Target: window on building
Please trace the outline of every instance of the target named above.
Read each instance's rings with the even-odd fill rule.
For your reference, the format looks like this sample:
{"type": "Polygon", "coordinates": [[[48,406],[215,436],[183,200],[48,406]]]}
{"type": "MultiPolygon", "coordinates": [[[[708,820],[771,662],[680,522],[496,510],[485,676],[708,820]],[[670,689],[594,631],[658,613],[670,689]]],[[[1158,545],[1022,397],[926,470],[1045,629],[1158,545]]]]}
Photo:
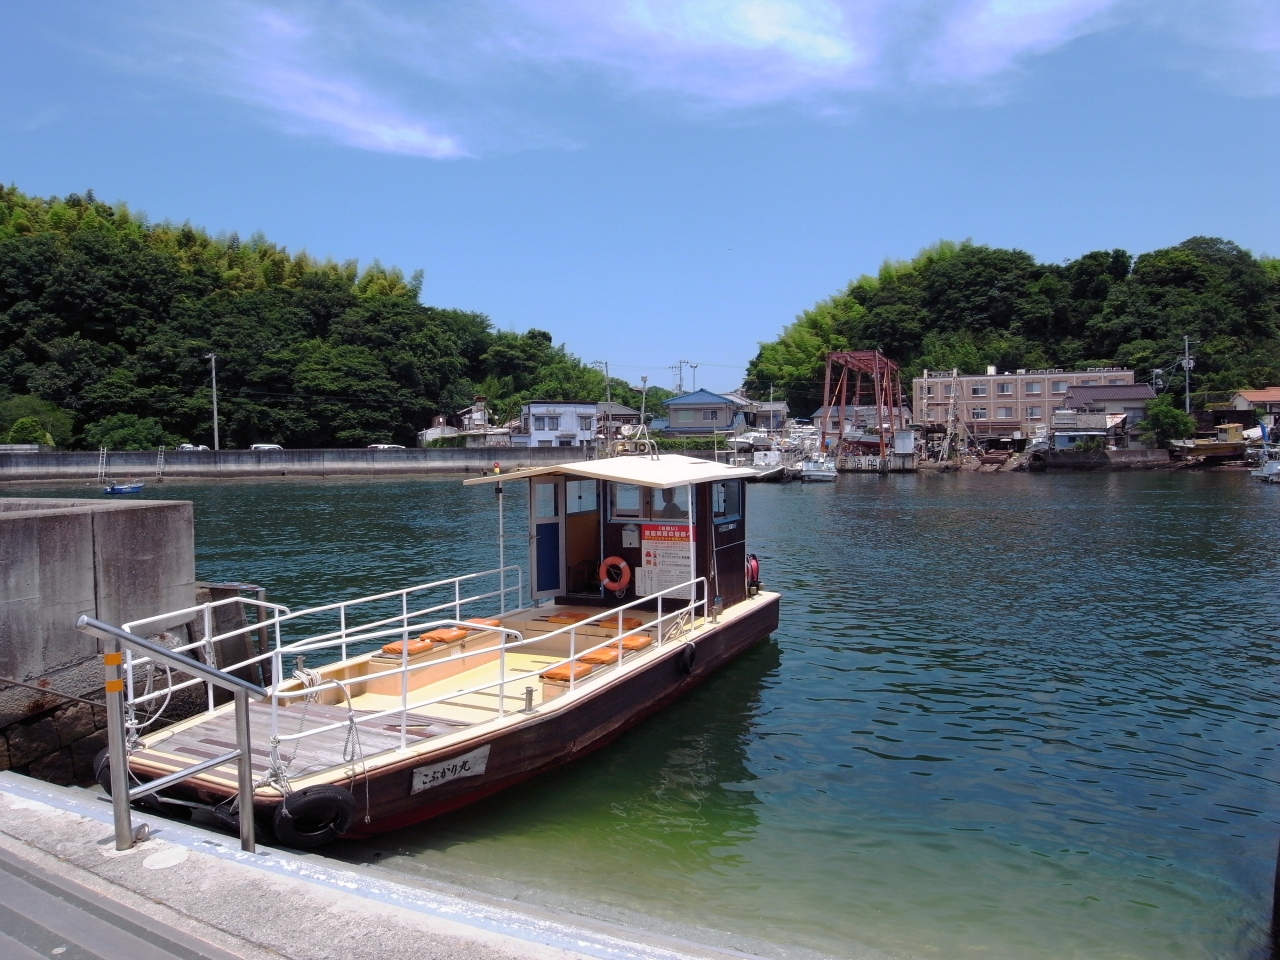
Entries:
{"type": "Polygon", "coordinates": [[[537,416],[533,418],[534,420],[534,429],[538,431],[542,431],[547,429],[546,422],[547,417],[541,416],[537,416]]]}
{"type": "Polygon", "coordinates": [[[987,420],[987,407],[973,407],[971,414],[971,420],[987,420]]]}
{"type": "Polygon", "coordinates": [[[988,388],[986,384],[973,384],[971,387],[971,396],[976,397],[983,397],[987,396],[988,388]]]}
{"type": "Polygon", "coordinates": [[[1031,405],[1026,408],[1026,416],[1028,420],[1037,420],[1042,418],[1042,407],[1038,405],[1031,405]]]}
{"type": "Polygon", "coordinates": [[[1039,396],[1042,392],[1042,382],[1037,381],[1033,382],[1027,382],[1024,386],[1025,395],[1030,396],[1039,396]]]}
{"type": "Polygon", "coordinates": [[[1085,378],[1079,381],[1079,386],[1092,386],[1098,384],[1097,378],[1085,378]]]}
{"type": "Polygon", "coordinates": [[[1000,396],[1012,396],[1014,391],[1014,385],[1011,383],[999,383],[997,386],[997,394],[1000,396]]]}
{"type": "Polygon", "coordinates": [[[676,416],[677,421],[683,423],[693,422],[694,418],[694,411],[690,410],[678,410],[676,416]]]}
{"type": "Polygon", "coordinates": [[[1126,383],[1124,378],[1109,377],[1107,380],[1107,385],[1125,385],[1126,383]]]}
{"type": "Polygon", "coordinates": [[[1014,408],[1006,406],[1007,407],[998,407],[996,413],[996,419],[1014,419],[1014,408]]]}
{"type": "Polygon", "coordinates": [[[702,420],[713,422],[718,421],[719,410],[704,410],[702,413],[702,420]]]}
{"type": "Polygon", "coordinates": [[[575,445],[575,441],[571,439],[563,439],[559,441],[558,445],[562,447],[571,447],[575,445]]]}
{"type": "Polygon", "coordinates": [[[560,428],[560,416],[549,416],[546,418],[547,422],[547,429],[553,431],[558,431],[560,428]]]}
{"type": "Polygon", "coordinates": [[[590,416],[579,416],[579,431],[591,431],[594,427],[594,418],[590,416]]]}
{"type": "Polygon", "coordinates": [[[1053,381],[1051,385],[1052,392],[1056,394],[1066,393],[1068,389],[1069,385],[1067,381],[1053,381]]]}
{"type": "Polygon", "coordinates": [[[954,395],[954,384],[943,384],[943,397],[950,397],[954,395]]]}
{"type": "Polygon", "coordinates": [[[924,395],[927,397],[931,397],[935,396],[935,389],[933,385],[926,385],[924,388],[924,395]]]}
{"type": "Polygon", "coordinates": [[[542,439],[538,440],[538,447],[549,447],[553,446],[553,441],[546,439],[542,439]]]}

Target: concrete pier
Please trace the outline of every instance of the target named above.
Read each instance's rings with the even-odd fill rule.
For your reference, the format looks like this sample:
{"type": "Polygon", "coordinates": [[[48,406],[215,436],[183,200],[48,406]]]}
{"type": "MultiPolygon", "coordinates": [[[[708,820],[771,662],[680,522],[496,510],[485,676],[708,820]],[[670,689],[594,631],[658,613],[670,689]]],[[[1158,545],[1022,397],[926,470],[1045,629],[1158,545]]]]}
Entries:
{"type": "Polygon", "coordinates": [[[233,838],[150,817],[154,837],[121,854],[113,848],[110,805],[99,794],[42,783],[11,773],[0,773],[0,902],[0,955],[17,958],[54,956],[77,960],[147,960],[164,957],[204,960],[290,958],[294,960],[566,960],[588,956],[597,960],[741,960],[746,954],[642,932],[434,884],[409,882],[375,869],[351,869],[322,859],[261,848],[258,854],[243,854],[233,838]]]}

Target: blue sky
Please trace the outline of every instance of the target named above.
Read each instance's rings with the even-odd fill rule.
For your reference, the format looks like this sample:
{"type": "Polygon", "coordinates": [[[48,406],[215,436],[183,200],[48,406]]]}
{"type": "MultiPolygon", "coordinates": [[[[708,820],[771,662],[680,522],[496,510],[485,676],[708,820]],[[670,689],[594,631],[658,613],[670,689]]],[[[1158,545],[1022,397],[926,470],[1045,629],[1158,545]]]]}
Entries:
{"type": "Polygon", "coordinates": [[[0,76],[0,179],[36,195],[84,191],[166,218],[247,236],[257,229],[293,250],[425,269],[425,302],[486,312],[501,329],[544,328],[586,361],[607,360],[616,376],[670,386],[676,361],[698,362],[698,386],[731,389],[757,348],[807,307],[888,258],[907,258],[939,237],[1021,248],[1046,261],[1119,246],[1136,253],[1198,235],[1225,236],[1258,253],[1280,254],[1280,4],[1273,0],[473,0],[454,2],[205,0],[201,5],[124,0],[114,3],[7,4],[0,76]]]}

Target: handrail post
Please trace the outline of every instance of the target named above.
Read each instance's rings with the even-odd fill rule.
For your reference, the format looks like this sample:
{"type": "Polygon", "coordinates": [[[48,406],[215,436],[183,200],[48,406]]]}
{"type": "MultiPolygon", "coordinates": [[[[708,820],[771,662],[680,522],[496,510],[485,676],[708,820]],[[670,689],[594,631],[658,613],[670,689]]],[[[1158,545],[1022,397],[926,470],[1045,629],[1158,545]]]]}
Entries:
{"type": "Polygon", "coordinates": [[[346,604],[344,603],[339,606],[340,622],[340,628],[342,640],[342,659],[347,659],[347,648],[346,644],[347,634],[346,611],[346,604]]]}
{"type": "Polygon", "coordinates": [[[254,794],[250,729],[249,700],[246,690],[238,689],[234,691],[237,747],[239,751],[238,767],[239,825],[241,849],[248,853],[255,853],[255,828],[253,798],[254,794]]]}
{"type": "Polygon", "coordinates": [[[124,711],[123,682],[121,675],[122,652],[118,640],[104,640],[106,648],[103,658],[105,666],[105,694],[108,729],[109,766],[116,851],[130,850],[134,845],[129,795],[129,774],[124,711]]]}

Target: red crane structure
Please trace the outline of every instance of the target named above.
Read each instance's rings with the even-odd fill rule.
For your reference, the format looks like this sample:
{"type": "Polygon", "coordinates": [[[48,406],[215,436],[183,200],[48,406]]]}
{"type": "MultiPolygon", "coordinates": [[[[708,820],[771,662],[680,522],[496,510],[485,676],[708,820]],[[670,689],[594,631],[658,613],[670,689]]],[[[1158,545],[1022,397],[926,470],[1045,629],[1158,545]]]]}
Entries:
{"type": "Polygon", "coordinates": [[[893,432],[906,427],[901,384],[898,365],[878,350],[833,351],[827,355],[824,383],[824,413],[821,434],[822,449],[826,450],[831,414],[837,405],[839,409],[838,426],[834,432],[837,442],[843,437],[846,405],[874,407],[876,414],[875,424],[866,424],[869,432],[879,435],[880,457],[886,457],[886,445],[891,451],[893,432]],[[838,380],[833,384],[833,367],[838,367],[838,380]]]}

